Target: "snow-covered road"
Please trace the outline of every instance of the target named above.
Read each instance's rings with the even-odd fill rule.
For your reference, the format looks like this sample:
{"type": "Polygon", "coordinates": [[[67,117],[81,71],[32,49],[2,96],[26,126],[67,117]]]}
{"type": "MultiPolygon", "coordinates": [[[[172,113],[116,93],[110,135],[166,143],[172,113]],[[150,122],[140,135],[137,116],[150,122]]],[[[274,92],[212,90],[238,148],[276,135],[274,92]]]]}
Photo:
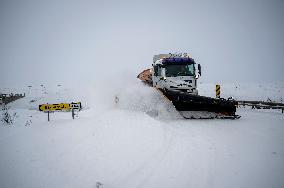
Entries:
{"type": "MultiPolygon", "coordinates": [[[[53,187],[68,188],[87,187],[94,188],[100,182],[104,188],[166,188],[179,187],[208,188],[214,187],[219,188],[236,187],[249,188],[253,187],[264,188],[270,187],[279,188],[284,187],[284,123],[284,115],[278,110],[255,110],[239,108],[237,114],[242,115],[241,119],[235,120],[186,120],[170,116],[168,111],[157,117],[151,117],[145,112],[145,108],[150,104],[160,112],[168,104],[160,104],[158,95],[151,90],[137,86],[135,90],[140,91],[140,98],[131,94],[131,89],[120,94],[120,104],[115,106],[113,101],[97,97],[98,100],[79,113],[79,117],[72,121],[71,113],[51,113],[51,121],[47,123],[47,115],[34,109],[37,104],[28,102],[32,99],[27,97],[11,104],[11,113],[17,112],[14,125],[10,126],[0,125],[0,188],[13,188],[17,187],[26,188],[46,188],[53,187]],[[142,105],[138,105],[134,101],[139,101],[142,105]]],[[[40,96],[33,96],[45,101],[51,94],[40,96]]]]}
{"type": "Polygon", "coordinates": [[[279,112],[265,112],[240,109],[239,113],[243,117],[238,120],[156,120],[143,113],[117,110],[110,111],[106,114],[92,114],[91,110],[82,112],[83,117],[75,120],[67,119],[56,119],[50,122],[46,122],[45,115],[35,111],[33,117],[42,118],[42,122],[31,126],[7,127],[1,126],[1,157],[0,164],[1,174],[0,181],[1,187],[95,187],[96,182],[102,182],[104,187],[220,187],[283,187],[284,183],[283,177],[284,171],[284,129],[283,124],[284,116],[279,112]]]}

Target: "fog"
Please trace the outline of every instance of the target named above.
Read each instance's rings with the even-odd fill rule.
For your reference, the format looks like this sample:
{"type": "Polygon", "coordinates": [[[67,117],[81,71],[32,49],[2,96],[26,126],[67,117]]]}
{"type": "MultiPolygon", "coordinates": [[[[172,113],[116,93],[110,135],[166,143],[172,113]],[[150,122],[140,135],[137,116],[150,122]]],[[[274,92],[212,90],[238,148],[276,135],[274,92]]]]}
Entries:
{"type": "Polygon", "coordinates": [[[0,0],[0,85],[51,84],[91,83],[98,79],[103,80],[109,77],[120,79],[126,74],[134,77],[142,70],[151,66],[153,55],[161,53],[189,52],[196,61],[202,65],[202,75],[201,82],[284,82],[284,77],[282,73],[284,69],[283,57],[284,51],[284,1],[165,1],[70,1],[44,1],[0,0]]]}

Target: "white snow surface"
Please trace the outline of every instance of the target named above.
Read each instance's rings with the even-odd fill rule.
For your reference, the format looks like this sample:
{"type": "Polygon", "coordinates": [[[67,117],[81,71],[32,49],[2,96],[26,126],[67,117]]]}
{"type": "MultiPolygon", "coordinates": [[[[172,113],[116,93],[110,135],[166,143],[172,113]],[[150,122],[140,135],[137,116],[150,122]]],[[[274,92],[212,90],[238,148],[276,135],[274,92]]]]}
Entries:
{"type": "MultiPolygon", "coordinates": [[[[169,103],[155,90],[127,77],[127,79],[120,81],[113,81],[107,88],[102,82],[98,82],[88,87],[79,86],[75,88],[55,87],[51,89],[47,86],[34,86],[29,89],[13,88],[6,88],[5,92],[26,92],[26,97],[9,104],[11,114],[16,113],[13,124],[9,126],[0,122],[0,188],[48,188],[52,187],[61,188],[93,188],[97,187],[112,188],[206,188],[249,188],[253,187],[264,188],[284,188],[284,114],[277,110],[254,110],[247,108],[237,108],[237,114],[242,115],[241,119],[235,120],[188,120],[182,119],[169,103]],[[52,121],[47,122],[47,114],[37,110],[39,104],[47,103],[72,102],[82,101],[84,108],[73,121],[70,112],[57,112],[50,115],[52,121]],[[115,104],[115,95],[120,100],[115,104]]],[[[221,90],[224,97],[231,96],[237,99],[272,100],[281,102],[284,90],[282,84],[221,84],[221,90]]],[[[214,96],[214,84],[199,84],[199,93],[203,95],[214,96]]]]}

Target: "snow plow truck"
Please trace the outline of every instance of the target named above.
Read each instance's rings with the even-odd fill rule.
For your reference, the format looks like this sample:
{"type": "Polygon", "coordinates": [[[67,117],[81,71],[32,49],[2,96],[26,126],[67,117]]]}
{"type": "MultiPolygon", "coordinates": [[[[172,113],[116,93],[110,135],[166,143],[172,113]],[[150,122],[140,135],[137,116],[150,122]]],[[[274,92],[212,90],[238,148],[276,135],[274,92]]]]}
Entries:
{"type": "Polygon", "coordinates": [[[153,61],[152,68],[142,71],[137,77],[146,84],[160,91],[163,96],[172,103],[177,111],[186,119],[211,119],[215,118],[224,119],[237,119],[241,117],[235,114],[236,110],[237,102],[232,99],[214,98],[198,95],[197,84],[197,80],[201,75],[201,67],[199,63],[196,67],[195,60],[187,53],[173,54],[161,54],[153,56],[153,61]]]}

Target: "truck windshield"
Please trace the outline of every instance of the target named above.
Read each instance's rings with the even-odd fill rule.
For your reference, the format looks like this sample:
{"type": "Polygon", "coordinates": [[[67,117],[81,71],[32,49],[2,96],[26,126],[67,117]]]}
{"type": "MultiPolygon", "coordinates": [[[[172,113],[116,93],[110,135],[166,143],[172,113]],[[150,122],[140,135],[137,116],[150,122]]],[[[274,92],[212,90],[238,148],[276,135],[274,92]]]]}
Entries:
{"type": "Polygon", "coordinates": [[[184,76],[194,76],[194,72],[195,72],[194,68],[194,64],[191,64],[187,65],[168,65],[165,67],[166,71],[166,75],[167,77],[184,76]]]}

